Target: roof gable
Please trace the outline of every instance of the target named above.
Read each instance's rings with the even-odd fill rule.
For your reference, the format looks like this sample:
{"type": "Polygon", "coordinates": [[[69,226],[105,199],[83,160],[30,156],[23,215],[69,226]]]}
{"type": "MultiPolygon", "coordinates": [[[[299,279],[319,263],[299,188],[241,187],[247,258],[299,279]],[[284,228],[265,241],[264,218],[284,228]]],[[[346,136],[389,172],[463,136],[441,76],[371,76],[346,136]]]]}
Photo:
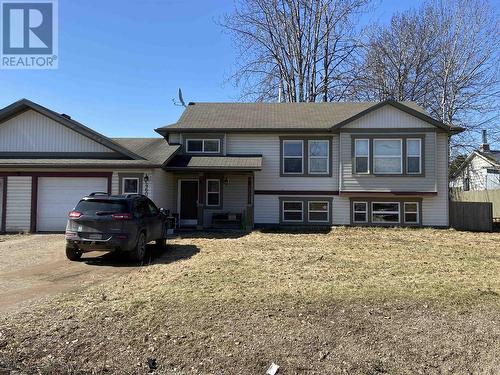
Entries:
{"type": "Polygon", "coordinates": [[[118,153],[132,159],[143,159],[142,157],[118,144],[110,139],[99,133],[68,117],[64,116],[37,104],[26,99],[22,99],[0,110],[0,128],[10,120],[28,111],[34,111],[69,129],[90,140],[103,146],[103,151],[107,149],[118,153]]]}

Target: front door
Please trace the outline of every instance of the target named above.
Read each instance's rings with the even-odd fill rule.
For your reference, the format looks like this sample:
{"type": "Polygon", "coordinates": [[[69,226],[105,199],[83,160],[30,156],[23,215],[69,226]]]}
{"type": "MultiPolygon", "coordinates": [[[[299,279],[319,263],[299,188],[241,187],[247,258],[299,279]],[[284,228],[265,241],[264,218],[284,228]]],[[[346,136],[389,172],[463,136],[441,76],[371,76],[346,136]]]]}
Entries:
{"type": "Polygon", "coordinates": [[[185,226],[186,225],[197,225],[197,213],[198,191],[198,181],[192,180],[180,180],[180,224],[185,226]]]}

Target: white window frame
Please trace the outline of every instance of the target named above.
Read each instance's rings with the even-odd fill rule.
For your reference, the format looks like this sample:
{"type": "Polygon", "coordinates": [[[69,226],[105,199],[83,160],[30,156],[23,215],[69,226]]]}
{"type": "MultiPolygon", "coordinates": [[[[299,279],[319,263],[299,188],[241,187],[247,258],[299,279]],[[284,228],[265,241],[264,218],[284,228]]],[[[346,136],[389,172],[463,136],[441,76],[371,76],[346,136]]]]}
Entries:
{"type": "Polygon", "coordinates": [[[368,223],[369,216],[368,207],[368,202],[366,201],[353,201],[352,204],[352,217],[353,223],[368,223]],[[357,213],[364,213],[365,215],[366,220],[362,221],[356,220],[355,215],[357,213]],[[365,210],[363,211],[356,211],[355,209],[355,205],[357,204],[364,204],[365,208],[365,210]]]}
{"type": "Polygon", "coordinates": [[[209,153],[218,154],[220,153],[221,145],[221,140],[218,138],[200,139],[194,138],[190,138],[186,140],[186,152],[191,154],[196,153],[209,153]],[[191,141],[201,141],[202,143],[202,150],[200,151],[191,151],[189,148],[189,142],[191,141]],[[216,141],[218,146],[216,151],[205,151],[205,142],[207,141],[216,141]]]}
{"type": "Polygon", "coordinates": [[[140,190],[140,185],[139,187],[140,181],[140,179],[136,177],[123,177],[122,180],[122,194],[139,194],[140,190]],[[133,192],[126,192],[125,189],[126,184],[125,183],[126,180],[133,180],[137,181],[137,191],[133,192]]]}
{"type": "Polygon", "coordinates": [[[381,202],[377,201],[373,201],[372,203],[371,201],[371,223],[376,224],[400,224],[401,222],[401,203],[399,202],[395,202],[383,201],[381,202]],[[398,216],[398,221],[396,222],[387,222],[375,221],[374,219],[374,215],[377,214],[397,214],[398,216]],[[374,208],[374,204],[397,204],[398,206],[398,211],[374,211],[373,206],[374,208]]]}
{"type": "Polygon", "coordinates": [[[282,172],[285,175],[303,175],[304,173],[304,140],[295,140],[289,139],[291,140],[283,140],[282,147],[282,157],[283,161],[282,172]],[[301,171],[299,172],[285,172],[285,159],[298,159],[299,157],[300,156],[285,156],[285,144],[287,143],[300,143],[302,152],[300,158],[301,158],[301,171]]]}
{"type": "Polygon", "coordinates": [[[311,175],[328,175],[330,172],[330,141],[325,139],[312,139],[308,140],[308,173],[311,175]],[[311,156],[311,144],[315,142],[320,143],[326,143],[327,145],[327,155],[325,156],[311,156]],[[311,169],[311,160],[313,159],[326,159],[327,163],[327,168],[325,172],[312,172],[311,169]]]}
{"type": "Polygon", "coordinates": [[[308,222],[315,223],[329,223],[330,221],[330,202],[328,201],[321,201],[317,200],[319,201],[309,201],[307,202],[308,208],[308,222]],[[311,220],[310,215],[311,212],[315,213],[313,212],[327,213],[327,217],[326,220],[311,220]],[[322,210],[311,210],[310,208],[310,204],[313,203],[318,203],[322,204],[326,203],[327,205],[327,209],[326,211],[322,210]]]}
{"type": "Polygon", "coordinates": [[[221,180],[219,179],[206,179],[206,206],[209,207],[219,207],[221,204],[221,180]],[[218,191],[216,192],[209,192],[209,182],[211,182],[214,181],[218,183],[218,191]],[[208,201],[209,194],[217,194],[218,198],[218,203],[216,204],[209,204],[209,199],[208,201]]]}
{"type": "Polygon", "coordinates": [[[414,175],[422,174],[422,139],[420,138],[407,138],[406,141],[406,173],[410,175],[416,174],[414,175]],[[410,157],[418,157],[419,159],[419,171],[417,172],[409,172],[409,163],[408,161],[410,157]],[[418,141],[419,143],[419,151],[418,155],[412,155],[409,153],[409,149],[408,145],[409,141],[418,141]]]}
{"type": "Polygon", "coordinates": [[[281,210],[282,208],[282,220],[283,222],[287,222],[302,223],[304,220],[304,203],[303,201],[295,200],[283,200],[281,210]],[[286,220],[285,217],[285,212],[300,212],[301,214],[301,219],[299,220],[286,220]],[[301,205],[301,210],[285,210],[285,203],[300,203],[301,205]]]}
{"type": "Polygon", "coordinates": [[[399,138],[375,138],[377,139],[373,139],[373,173],[376,174],[383,175],[381,174],[396,175],[402,175],[403,173],[403,139],[399,138]],[[400,143],[400,152],[399,156],[395,156],[387,155],[377,156],[375,153],[376,148],[375,144],[376,142],[380,142],[383,141],[399,141],[400,143]],[[393,159],[399,158],[400,160],[400,171],[398,172],[377,172],[376,169],[376,159],[378,158],[395,158],[393,159]]]}
{"type": "Polygon", "coordinates": [[[356,174],[370,174],[370,140],[367,138],[356,138],[354,142],[354,167],[353,165],[356,174]],[[365,172],[358,172],[357,169],[357,157],[366,157],[367,159],[367,171],[365,172]],[[358,155],[357,152],[357,142],[359,141],[366,141],[368,146],[367,151],[367,155],[358,155]]]}
{"type": "Polygon", "coordinates": [[[420,207],[419,202],[404,202],[403,208],[404,222],[410,224],[419,224],[420,222],[420,207]],[[416,212],[413,212],[411,211],[407,213],[416,214],[416,220],[415,222],[406,220],[406,212],[407,214],[406,205],[409,204],[415,204],[416,206],[416,212]]]}

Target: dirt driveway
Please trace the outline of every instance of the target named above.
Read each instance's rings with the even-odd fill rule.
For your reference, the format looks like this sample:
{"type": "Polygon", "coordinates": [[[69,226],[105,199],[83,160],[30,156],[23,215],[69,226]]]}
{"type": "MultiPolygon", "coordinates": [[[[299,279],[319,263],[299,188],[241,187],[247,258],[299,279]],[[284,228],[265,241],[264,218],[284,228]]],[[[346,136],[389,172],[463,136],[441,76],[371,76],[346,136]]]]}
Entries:
{"type": "Polygon", "coordinates": [[[24,235],[0,236],[0,313],[12,312],[25,306],[35,299],[40,299],[57,293],[77,290],[83,288],[119,274],[134,271],[140,267],[136,264],[132,264],[121,257],[99,252],[85,254],[80,262],[72,262],[66,259],[64,250],[65,244],[63,234],[51,234],[49,235],[24,235]]]}

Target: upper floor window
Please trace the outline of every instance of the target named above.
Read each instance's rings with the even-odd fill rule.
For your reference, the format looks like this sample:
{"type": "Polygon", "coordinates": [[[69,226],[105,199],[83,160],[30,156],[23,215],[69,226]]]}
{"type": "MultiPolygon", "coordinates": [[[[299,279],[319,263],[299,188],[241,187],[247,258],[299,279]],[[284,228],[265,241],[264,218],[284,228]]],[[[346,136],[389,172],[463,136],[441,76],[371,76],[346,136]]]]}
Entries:
{"type": "Polygon", "coordinates": [[[385,174],[402,174],[403,170],[402,161],[402,139],[373,139],[373,146],[374,150],[373,155],[373,165],[374,173],[385,174]]]}
{"type": "Polygon", "coordinates": [[[186,149],[187,153],[220,153],[220,139],[188,139],[186,142],[186,149]]]}
{"type": "Polygon", "coordinates": [[[422,169],[422,160],[421,139],[417,138],[409,138],[406,140],[407,158],[407,174],[420,174],[422,169]]]}
{"type": "Polygon", "coordinates": [[[369,139],[355,139],[355,149],[354,153],[355,157],[355,173],[369,173],[369,139]]]}
{"type": "Polygon", "coordinates": [[[303,153],[304,145],[304,140],[283,140],[283,174],[303,174],[303,164],[304,151],[303,153]]]}
{"type": "Polygon", "coordinates": [[[308,158],[309,164],[308,166],[310,174],[329,174],[329,140],[308,140],[308,158]]]}

